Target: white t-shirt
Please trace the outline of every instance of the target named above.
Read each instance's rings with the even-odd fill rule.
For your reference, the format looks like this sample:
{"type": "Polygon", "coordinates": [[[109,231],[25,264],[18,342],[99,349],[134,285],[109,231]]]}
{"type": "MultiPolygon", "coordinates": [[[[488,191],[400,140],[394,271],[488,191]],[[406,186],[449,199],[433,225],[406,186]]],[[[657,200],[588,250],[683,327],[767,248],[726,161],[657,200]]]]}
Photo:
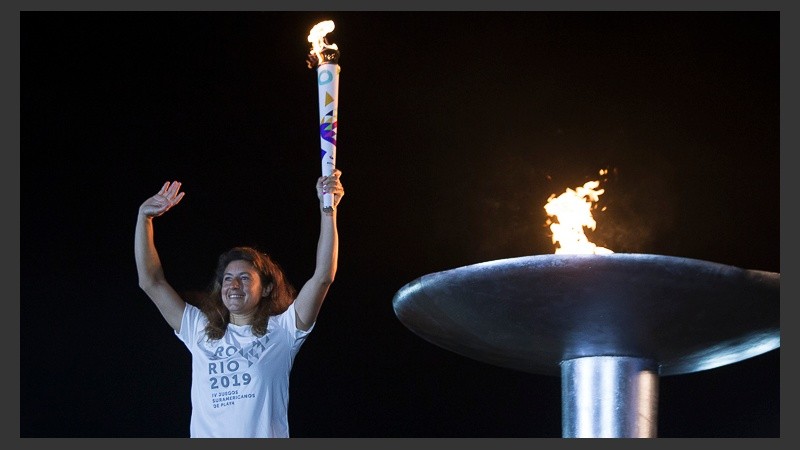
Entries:
{"type": "Polygon", "coordinates": [[[197,307],[187,304],[184,312],[180,329],[176,334],[192,354],[191,414],[190,437],[267,438],[289,438],[288,416],[289,380],[294,358],[313,327],[306,332],[296,328],[294,303],[283,313],[269,318],[266,336],[259,337],[253,336],[250,326],[241,326],[230,324],[223,338],[217,341],[208,341],[205,334],[207,319],[197,307]]]}

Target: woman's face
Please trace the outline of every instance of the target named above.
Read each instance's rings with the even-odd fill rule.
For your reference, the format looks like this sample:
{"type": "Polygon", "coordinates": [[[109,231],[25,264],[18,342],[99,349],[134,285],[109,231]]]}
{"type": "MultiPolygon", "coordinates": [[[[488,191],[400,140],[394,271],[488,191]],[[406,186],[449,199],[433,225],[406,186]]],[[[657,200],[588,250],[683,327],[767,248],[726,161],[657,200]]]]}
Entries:
{"type": "Polygon", "coordinates": [[[254,311],[262,298],[268,293],[262,285],[261,280],[257,271],[253,265],[248,261],[242,260],[235,260],[228,264],[223,274],[221,294],[222,300],[224,304],[230,312],[241,315],[250,313],[254,311]]]}

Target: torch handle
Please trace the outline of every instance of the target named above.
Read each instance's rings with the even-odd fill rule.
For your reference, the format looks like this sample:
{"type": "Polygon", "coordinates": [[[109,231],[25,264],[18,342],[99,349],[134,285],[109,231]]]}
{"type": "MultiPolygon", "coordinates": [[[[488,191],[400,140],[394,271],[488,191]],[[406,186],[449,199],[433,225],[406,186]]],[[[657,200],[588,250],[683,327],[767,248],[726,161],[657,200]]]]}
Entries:
{"type": "MultiPolygon", "coordinates": [[[[324,63],[317,66],[317,74],[319,103],[321,158],[322,176],[330,176],[336,168],[336,148],[338,124],[338,99],[339,77],[340,68],[338,64],[330,63],[324,63]]],[[[323,198],[323,209],[326,213],[334,210],[333,194],[325,194],[323,198]]]]}

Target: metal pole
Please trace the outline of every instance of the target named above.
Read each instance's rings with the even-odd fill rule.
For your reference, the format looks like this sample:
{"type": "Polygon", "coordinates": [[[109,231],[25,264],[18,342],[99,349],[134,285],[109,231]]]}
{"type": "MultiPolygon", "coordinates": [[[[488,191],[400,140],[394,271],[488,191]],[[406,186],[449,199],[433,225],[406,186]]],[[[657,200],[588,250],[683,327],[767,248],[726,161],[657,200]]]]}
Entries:
{"type": "Polygon", "coordinates": [[[592,356],[561,361],[562,407],[562,438],[653,438],[657,436],[658,378],[656,361],[633,357],[601,356],[592,356]]]}

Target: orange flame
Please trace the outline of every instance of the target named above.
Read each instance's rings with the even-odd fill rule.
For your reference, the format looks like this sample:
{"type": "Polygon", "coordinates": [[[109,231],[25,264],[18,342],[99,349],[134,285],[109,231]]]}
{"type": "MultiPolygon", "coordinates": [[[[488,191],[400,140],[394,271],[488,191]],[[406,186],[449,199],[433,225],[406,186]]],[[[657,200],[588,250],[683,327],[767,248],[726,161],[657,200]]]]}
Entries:
{"type": "MultiPolygon", "coordinates": [[[[556,197],[554,193],[549,197],[544,208],[549,217],[556,217],[558,222],[548,219],[547,223],[552,233],[552,242],[557,245],[555,254],[608,254],[614,252],[608,248],[600,247],[589,241],[584,232],[584,227],[595,230],[597,224],[592,215],[593,204],[598,201],[600,195],[604,194],[604,189],[598,189],[600,181],[590,181],[574,189],[567,188],[565,192],[556,197]]],[[[607,172],[600,170],[601,175],[607,172]]]]}
{"type": "Polygon", "coordinates": [[[307,38],[312,45],[312,48],[310,54],[316,57],[317,61],[324,61],[323,52],[325,49],[338,50],[338,46],[335,44],[328,44],[325,38],[327,34],[334,30],[335,26],[334,22],[331,20],[327,20],[318,23],[311,29],[307,38]]]}

